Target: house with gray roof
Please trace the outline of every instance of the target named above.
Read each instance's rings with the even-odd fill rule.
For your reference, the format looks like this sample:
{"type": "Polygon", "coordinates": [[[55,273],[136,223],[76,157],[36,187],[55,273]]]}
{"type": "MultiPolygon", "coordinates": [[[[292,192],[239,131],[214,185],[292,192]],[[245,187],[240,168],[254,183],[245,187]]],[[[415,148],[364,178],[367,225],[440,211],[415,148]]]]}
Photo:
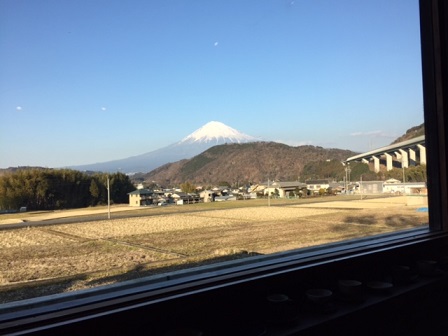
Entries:
{"type": "Polygon", "coordinates": [[[308,188],[311,192],[318,193],[320,189],[324,189],[326,190],[330,187],[330,183],[334,181],[333,180],[325,179],[317,179],[315,180],[307,180],[306,182],[307,190],[308,188]]]}
{"type": "Polygon", "coordinates": [[[286,197],[290,197],[295,195],[295,189],[301,189],[306,188],[306,184],[298,181],[287,181],[283,182],[279,181],[269,181],[267,182],[261,183],[258,185],[253,187],[250,191],[253,192],[258,192],[263,191],[263,194],[278,194],[278,197],[282,198],[286,197]]]}
{"type": "Polygon", "coordinates": [[[129,193],[128,192],[129,198],[129,205],[132,206],[144,206],[153,204],[154,200],[154,193],[152,190],[148,189],[138,189],[134,191],[129,193]]]}

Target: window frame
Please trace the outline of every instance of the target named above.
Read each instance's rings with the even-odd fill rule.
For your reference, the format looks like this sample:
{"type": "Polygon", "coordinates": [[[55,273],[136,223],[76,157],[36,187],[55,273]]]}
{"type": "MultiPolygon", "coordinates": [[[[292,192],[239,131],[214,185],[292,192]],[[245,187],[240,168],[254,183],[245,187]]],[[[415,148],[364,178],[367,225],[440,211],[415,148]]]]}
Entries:
{"type": "Polygon", "coordinates": [[[425,138],[426,146],[430,149],[427,154],[428,195],[430,227],[433,231],[441,230],[448,231],[447,187],[448,183],[447,176],[447,115],[446,117],[448,95],[447,88],[448,75],[447,64],[447,4],[442,0],[420,0],[420,19],[422,59],[422,78],[424,101],[425,129],[425,138]]]}
{"type": "Polygon", "coordinates": [[[405,248],[414,248],[427,244],[447,243],[448,229],[447,130],[448,78],[447,30],[448,4],[443,0],[420,0],[420,18],[423,84],[425,127],[428,162],[427,166],[428,178],[429,229],[417,229],[351,241],[347,241],[285,253],[272,257],[267,256],[257,262],[236,264],[229,268],[217,268],[210,272],[177,277],[161,283],[146,283],[143,279],[132,284],[126,283],[118,285],[109,290],[99,289],[90,290],[59,296],[44,297],[24,302],[21,310],[0,310],[0,333],[16,332],[21,333],[31,333],[48,332],[55,328],[66,327],[87,323],[109,316],[123,315],[143,307],[156,307],[162,304],[170,305],[176,298],[188,296],[193,298],[204,293],[212,293],[216,289],[225,287],[230,288],[238,284],[266,280],[275,281],[276,278],[311,268],[318,273],[324,265],[357,258],[364,255],[377,256],[386,251],[398,251],[405,248]]]}

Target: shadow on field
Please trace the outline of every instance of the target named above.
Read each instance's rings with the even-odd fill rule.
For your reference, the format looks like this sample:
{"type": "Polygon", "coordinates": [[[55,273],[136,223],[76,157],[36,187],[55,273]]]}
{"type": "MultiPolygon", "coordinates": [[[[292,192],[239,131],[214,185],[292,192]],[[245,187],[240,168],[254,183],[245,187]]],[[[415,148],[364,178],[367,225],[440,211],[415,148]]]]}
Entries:
{"type": "Polygon", "coordinates": [[[376,218],[376,216],[370,215],[366,216],[347,216],[344,220],[345,223],[350,224],[357,224],[370,225],[375,224],[378,222],[376,218]]]}
{"type": "MultiPolygon", "coordinates": [[[[5,286],[0,289],[0,303],[5,303],[15,301],[28,299],[55,294],[67,293],[88,288],[112,284],[130,280],[134,280],[159,274],[166,274],[165,278],[161,277],[159,281],[165,281],[171,279],[208,272],[224,268],[228,266],[217,265],[216,269],[211,268],[206,270],[200,269],[196,270],[193,268],[227,261],[243,259],[262,254],[253,252],[242,251],[228,255],[219,256],[199,261],[190,261],[185,258],[172,259],[170,265],[160,266],[148,264],[140,264],[127,271],[120,274],[94,279],[92,279],[92,274],[82,274],[56,279],[35,282],[24,285],[20,284],[20,290],[15,286],[5,286]],[[167,274],[172,272],[186,270],[180,274],[167,274]]],[[[131,287],[136,284],[130,284],[131,287]]]]}
{"type": "MultiPolygon", "coordinates": [[[[386,217],[380,216],[369,215],[367,216],[348,216],[343,219],[343,224],[351,224],[366,225],[371,226],[377,224],[384,225],[391,228],[401,229],[402,228],[413,227],[424,224],[421,217],[412,216],[408,215],[391,215],[386,217]]],[[[349,229],[349,226],[338,225],[333,228],[333,231],[342,232],[349,229]]]]}
{"type": "Polygon", "coordinates": [[[420,225],[424,224],[421,219],[421,218],[417,217],[407,216],[389,216],[385,218],[385,224],[390,227],[404,227],[411,226],[420,225]]]}
{"type": "Polygon", "coordinates": [[[73,288],[78,282],[87,280],[88,276],[84,274],[76,275],[70,277],[64,277],[64,279],[53,280],[55,279],[32,282],[25,284],[21,284],[19,289],[16,285],[12,286],[5,285],[1,288],[0,293],[1,298],[0,303],[5,303],[9,302],[29,299],[54,294],[64,293],[73,291],[73,288]]]}
{"type": "MultiPolygon", "coordinates": [[[[186,276],[203,273],[209,271],[213,272],[213,268],[205,270],[196,270],[193,268],[209,265],[216,264],[227,261],[243,259],[263,254],[253,252],[242,251],[234,254],[220,256],[199,261],[193,261],[185,262],[185,258],[180,258],[176,261],[172,259],[172,264],[168,266],[154,266],[153,268],[149,268],[152,264],[141,264],[137,265],[128,271],[124,273],[92,280],[85,283],[90,287],[94,287],[109,284],[122,282],[124,281],[138,279],[150,276],[166,274],[166,280],[186,276]],[[177,271],[181,271],[184,270],[187,272],[180,274],[167,274],[177,271]]],[[[226,267],[217,265],[217,270],[226,267]]]]}
{"type": "Polygon", "coordinates": [[[340,241],[352,239],[360,238],[360,230],[353,230],[353,226],[337,224],[330,227],[329,230],[330,233],[334,233],[337,238],[338,239],[333,239],[333,241],[340,241]]]}

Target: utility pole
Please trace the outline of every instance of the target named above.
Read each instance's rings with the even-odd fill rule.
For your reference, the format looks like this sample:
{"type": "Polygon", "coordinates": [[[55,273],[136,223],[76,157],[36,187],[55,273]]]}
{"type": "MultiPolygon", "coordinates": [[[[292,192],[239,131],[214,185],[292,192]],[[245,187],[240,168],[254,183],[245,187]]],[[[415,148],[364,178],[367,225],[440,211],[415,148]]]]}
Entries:
{"type": "Polygon", "coordinates": [[[345,194],[348,194],[347,190],[348,190],[347,178],[348,174],[347,172],[347,168],[345,168],[345,172],[346,174],[345,179],[344,183],[345,181],[345,194]]]}
{"type": "Polygon", "coordinates": [[[350,176],[351,171],[350,167],[350,163],[348,162],[347,162],[347,166],[348,178],[347,183],[348,181],[348,185],[350,185],[350,179],[351,181],[350,176]]]}
{"type": "Polygon", "coordinates": [[[270,208],[270,181],[268,177],[268,189],[267,187],[268,191],[268,205],[270,208]]]}
{"type": "Polygon", "coordinates": [[[345,190],[346,194],[348,194],[348,190],[350,182],[350,174],[351,170],[349,164],[349,162],[348,161],[345,165],[345,174],[346,172],[345,181],[345,190]]]}
{"type": "Polygon", "coordinates": [[[107,184],[108,200],[108,219],[110,219],[111,218],[110,213],[110,186],[109,177],[107,174],[107,184]]]}
{"type": "Polygon", "coordinates": [[[405,180],[405,168],[403,162],[404,162],[403,158],[404,160],[403,156],[401,161],[402,165],[402,169],[403,181],[403,183],[407,182],[405,180]]]}
{"type": "Polygon", "coordinates": [[[360,176],[360,194],[361,196],[360,195],[362,201],[362,173],[360,176]]]}

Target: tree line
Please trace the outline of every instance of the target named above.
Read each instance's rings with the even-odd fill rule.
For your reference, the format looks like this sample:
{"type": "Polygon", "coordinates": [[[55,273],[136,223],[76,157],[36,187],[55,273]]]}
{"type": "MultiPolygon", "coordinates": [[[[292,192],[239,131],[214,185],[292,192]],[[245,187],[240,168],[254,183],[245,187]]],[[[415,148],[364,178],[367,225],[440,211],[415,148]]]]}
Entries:
{"type": "Polygon", "coordinates": [[[50,210],[76,208],[107,204],[107,180],[109,176],[110,199],[112,203],[128,203],[128,193],[135,189],[128,176],[119,172],[111,174],[103,173],[88,173],[67,169],[32,168],[30,169],[22,169],[12,172],[8,172],[0,176],[0,209],[5,210],[17,210],[21,207],[27,207],[28,210],[50,210]]]}

